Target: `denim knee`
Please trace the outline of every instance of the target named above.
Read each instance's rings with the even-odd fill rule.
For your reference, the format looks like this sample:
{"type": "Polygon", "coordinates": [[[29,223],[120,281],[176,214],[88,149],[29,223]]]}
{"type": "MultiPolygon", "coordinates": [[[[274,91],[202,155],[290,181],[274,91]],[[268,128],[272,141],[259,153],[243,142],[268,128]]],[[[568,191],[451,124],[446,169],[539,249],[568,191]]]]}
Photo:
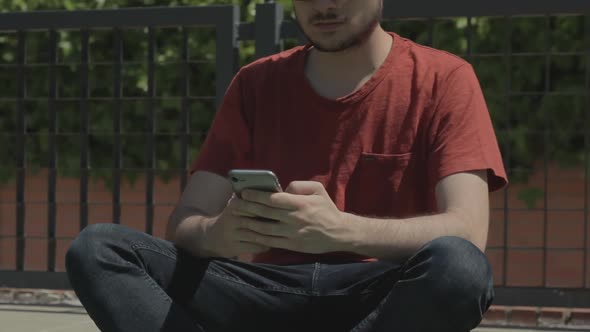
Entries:
{"type": "Polygon", "coordinates": [[[90,225],[83,229],[70,246],[65,257],[66,269],[69,273],[75,270],[78,272],[96,260],[99,253],[111,243],[124,239],[125,227],[115,224],[103,223],[105,224],[96,224],[90,225]]]}
{"type": "Polygon", "coordinates": [[[473,244],[469,241],[462,238],[451,236],[447,236],[438,238],[427,244],[425,248],[432,260],[431,270],[435,276],[434,281],[440,289],[449,289],[455,291],[471,292],[479,293],[484,292],[489,288],[492,276],[491,267],[485,255],[473,244]]]}
{"type": "Polygon", "coordinates": [[[450,318],[463,319],[467,315],[477,320],[490,306],[494,295],[493,290],[493,284],[491,267],[484,253],[472,243],[464,239],[457,237],[448,236],[435,239],[426,245],[421,251],[426,254],[424,258],[428,260],[428,272],[426,276],[426,285],[438,307],[447,312],[450,318]]]}
{"type": "Polygon", "coordinates": [[[479,325],[493,297],[493,287],[491,269],[486,257],[477,247],[467,240],[458,237],[444,236],[433,240],[422,247],[402,265],[400,271],[401,275],[373,317],[365,320],[364,324],[371,327],[371,331],[388,331],[392,330],[409,331],[470,331],[479,325]]]}

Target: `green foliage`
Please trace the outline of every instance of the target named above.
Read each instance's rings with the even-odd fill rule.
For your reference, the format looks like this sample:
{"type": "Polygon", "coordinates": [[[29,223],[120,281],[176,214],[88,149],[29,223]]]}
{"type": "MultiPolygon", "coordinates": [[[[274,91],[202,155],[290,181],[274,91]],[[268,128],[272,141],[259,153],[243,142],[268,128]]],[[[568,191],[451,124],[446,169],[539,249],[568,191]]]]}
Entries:
{"type": "Polygon", "coordinates": [[[518,194],[518,198],[525,203],[528,209],[532,209],[536,208],[538,202],[544,198],[544,192],[542,189],[533,187],[529,187],[529,188],[522,189],[518,194]]]}
{"type": "MultiPolygon", "coordinates": [[[[505,160],[509,162],[513,181],[525,181],[535,162],[547,157],[566,165],[578,165],[584,161],[585,115],[587,111],[586,80],[589,59],[582,54],[588,46],[584,38],[584,16],[564,16],[560,17],[533,17],[512,19],[512,32],[508,39],[508,23],[505,18],[472,18],[472,42],[468,42],[468,21],[464,18],[435,21],[430,35],[430,22],[422,20],[384,22],[384,28],[427,45],[432,38],[435,47],[463,56],[473,64],[482,85],[505,160]],[[543,55],[547,51],[555,53],[549,57],[543,55]],[[549,23],[550,35],[544,32],[549,23]]],[[[181,59],[182,31],[176,28],[156,29],[157,48],[155,74],[158,99],[156,103],[156,173],[164,179],[183,171],[188,166],[181,163],[181,137],[178,133],[183,123],[181,102],[182,78],[185,71],[181,59]]],[[[109,180],[113,164],[114,128],[114,73],[112,63],[114,56],[114,32],[109,29],[90,32],[90,93],[92,100],[88,103],[90,132],[89,139],[92,178],[109,180]]],[[[145,29],[123,30],[124,47],[123,98],[121,103],[123,142],[122,153],[125,176],[132,181],[146,166],[146,126],[147,102],[143,99],[147,94],[147,33],[145,29]]],[[[80,33],[76,31],[59,31],[58,96],[63,99],[56,104],[58,116],[58,169],[61,175],[75,176],[79,174],[80,155],[83,139],[80,135],[79,97],[82,93],[80,81],[80,33]]],[[[49,153],[48,74],[48,32],[28,32],[27,37],[27,100],[24,105],[27,121],[26,159],[29,170],[46,166],[49,153]]],[[[189,28],[190,63],[187,69],[190,75],[189,134],[189,160],[197,154],[214,114],[215,74],[215,31],[210,28],[189,28]]],[[[124,1],[102,0],[0,0],[0,11],[17,11],[65,9],[69,10],[150,6],[178,6],[234,3],[241,5],[242,21],[253,21],[256,1],[225,0],[124,1]]],[[[0,138],[0,151],[6,151],[4,156],[16,156],[16,101],[1,98],[14,98],[17,94],[17,67],[3,67],[0,73],[0,138]]],[[[0,36],[0,64],[16,64],[16,35],[3,32],[0,36]]],[[[15,174],[15,158],[9,157],[0,162],[0,182],[9,181],[15,174]]],[[[254,54],[253,42],[243,42],[241,46],[241,65],[252,61],[254,54]]],[[[287,17],[291,16],[292,0],[282,0],[287,17]]],[[[524,201],[534,201],[539,192],[522,193],[524,201]]]]}

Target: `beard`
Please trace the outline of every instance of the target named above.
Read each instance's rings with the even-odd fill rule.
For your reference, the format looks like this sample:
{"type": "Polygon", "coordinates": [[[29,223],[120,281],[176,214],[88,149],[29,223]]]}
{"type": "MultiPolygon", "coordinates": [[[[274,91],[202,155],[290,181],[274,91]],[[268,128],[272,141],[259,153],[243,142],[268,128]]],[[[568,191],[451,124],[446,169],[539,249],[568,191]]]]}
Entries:
{"type": "MultiPolygon", "coordinates": [[[[362,45],[375,30],[379,25],[382,18],[382,5],[380,5],[370,18],[362,27],[362,28],[354,32],[345,38],[332,45],[312,38],[308,33],[306,33],[297,15],[295,17],[295,21],[301,31],[314,48],[322,52],[334,53],[339,52],[362,45]]],[[[327,13],[329,14],[319,14],[310,19],[310,23],[313,22],[325,20],[333,20],[338,18],[336,14],[327,13]]]]}

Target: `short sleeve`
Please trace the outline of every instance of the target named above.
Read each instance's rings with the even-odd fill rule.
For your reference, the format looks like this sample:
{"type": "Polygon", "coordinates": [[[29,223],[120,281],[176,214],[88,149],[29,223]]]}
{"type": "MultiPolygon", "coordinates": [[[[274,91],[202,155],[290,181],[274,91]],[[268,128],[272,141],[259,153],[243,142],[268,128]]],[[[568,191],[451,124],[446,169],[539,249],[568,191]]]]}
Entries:
{"type": "Polygon", "coordinates": [[[488,184],[490,192],[498,190],[507,184],[507,178],[498,144],[491,120],[479,82],[471,65],[463,64],[448,75],[446,79],[441,82],[439,97],[435,99],[435,107],[431,125],[429,163],[429,173],[436,183],[448,175],[467,171],[488,170],[488,184]]]}
{"type": "Polygon", "coordinates": [[[244,84],[242,74],[238,73],[233,79],[225,95],[221,105],[212,122],[205,141],[201,147],[200,151],[194,160],[190,172],[191,174],[197,171],[208,171],[225,177],[230,169],[237,168],[246,168],[247,161],[251,150],[251,132],[249,128],[247,118],[244,107],[243,88],[244,84]]]}

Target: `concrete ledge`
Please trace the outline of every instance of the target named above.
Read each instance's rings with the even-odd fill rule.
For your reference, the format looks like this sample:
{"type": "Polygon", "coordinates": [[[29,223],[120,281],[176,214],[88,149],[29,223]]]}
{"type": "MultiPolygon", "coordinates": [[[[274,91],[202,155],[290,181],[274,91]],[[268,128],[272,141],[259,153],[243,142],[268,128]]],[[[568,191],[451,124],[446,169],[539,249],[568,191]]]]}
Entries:
{"type": "MultiPolygon", "coordinates": [[[[98,329],[86,313],[84,308],[75,306],[51,305],[39,306],[41,305],[26,305],[0,304],[0,320],[3,328],[8,328],[12,332],[98,332],[98,329]]],[[[480,327],[471,332],[535,332],[548,331],[547,329],[537,328],[539,329],[502,328],[480,327]]],[[[553,332],[573,332],[572,328],[565,330],[550,330],[553,332]]]]}
{"type": "Polygon", "coordinates": [[[63,306],[82,307],[80,302],[72,290],[55,290],[37,289],[15,288],[0,288],[0,304],[25,305],[49,305],[54,306],[58,305],[63,306]]]}
{"type": "MultiPolygon", "coordinates": [[[[473,332],[506,332],[511,331],[526,332],[548,330],[559,332],[556,330],[569,331],[590,331],[590,309],[578,308],[517,307],[505,306],[492,306],[485,316],[480,327],[473,332]]],[[[84,309],[73,290],[56,290],[21,288],[0,288],[0,310],[44,310],[50,312],[56,308],[61,311],[66,307],[81,313],[85,313],[84,309]]]]}
{"type": "Polygon", "coordinates": [[[549,307],[533,307],[511,306],[492,306],[489,311],[485,314],[482,326],[495,327],[528,328],[535,328],[555,331],[555,329],[586,331],[590,330],[590,308],[571,308],[549,307]]]}

